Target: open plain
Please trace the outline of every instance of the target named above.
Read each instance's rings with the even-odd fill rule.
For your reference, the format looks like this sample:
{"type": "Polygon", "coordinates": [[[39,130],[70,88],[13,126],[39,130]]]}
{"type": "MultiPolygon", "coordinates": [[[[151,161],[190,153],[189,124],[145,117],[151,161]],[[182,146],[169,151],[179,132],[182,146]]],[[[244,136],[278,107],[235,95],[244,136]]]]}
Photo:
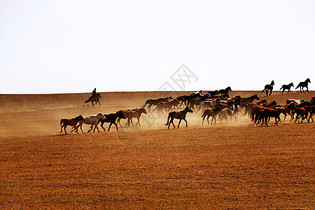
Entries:
{"type": "MultiPolygon", "coordinates": [[[[193,208],[294,208],[311,209],[315,207],[314,167],[315,131],[315,123],[293,123],[288,119],[277,127],[272,121],[269,126],[256,126],[249,118],[240,115],[237,122],[226,123],[218,121],[216,125],[201,125],[201,112],[187,114],[189,128],[183,125],[178,129],[167,129],[166,125],[167,113],[142,115],[141,126],[126,127],[123,120],[118,132],[113,128],[108,132],[77,134],[60,134],[60,127],[59,123],[61,118],[70,118],[80,115],[91,115],[99,112],[112,113],[120,109],[137,108],[143,106],[146,99],[187,94],[189,92],[115,92],[101,94],[101,105],[92,106],[84,103],[91,93],[73,94],[22,95],[0,95],[0,208],[103,208],[124,209],[147,208],[170,208],[174,209],[193,208]]],[[[280,104],[285,104],[286,99],[292,98],[309,100],[315,96],[315,92],[283,94],[275,91],[272,96],[266,98],[261,91],[231,91],[231,96],[239,95],[246,97],[257,93],[261,99],[265,99],[269,102],[275,100],[280,104]]],[[[84,130],[89,130],[87,125],[84,130]]]]}

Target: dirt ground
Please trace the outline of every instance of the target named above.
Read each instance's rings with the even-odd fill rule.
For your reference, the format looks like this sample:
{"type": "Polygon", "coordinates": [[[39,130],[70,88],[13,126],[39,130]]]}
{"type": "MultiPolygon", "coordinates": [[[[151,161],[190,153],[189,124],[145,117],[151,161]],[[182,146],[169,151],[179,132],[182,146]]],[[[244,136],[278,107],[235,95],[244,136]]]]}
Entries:
{"type": "MultiPolygon", "coordinates": [[[[107,114],[122,109],[143,107],[146,99],[187,94],[189,92],[115,92],[102,94],[101,104],[94,107],[84,103],[90,93],[74,94],[23,95],[0,95],[0,208],[111,208],[118,209],[153,208],[170,208],[174,209],[191,208],[292,208],[311,209],[315,207],[314,163],[315,135],[314,131],[315,123],[307,123],[297,124],[289,121],[283,122],[277,127],[272,121],[269,126],[255,126],[247,117],[239,116],[237,121],[227,123],[218,121],[216,125],[201,125],[201,112],[188,113],[187,118],[190,127],[186,128],[183,123],[180,128],[168,130],[166,126],[167,113],[142,115],[141,126],[126,127],[123,120],[123,127],[117,132],[114,128],[109,132],[77,134],[60,134],[60,119],[74,117],[80,115],[91,115],[100,112],[107,114]]],[[[283,105],[288,98],[311,100],[315,95],[314,91],[303,93],[296,92],[282,95],[279,91],[266,98],[260,91],[232,91],[231,96],[240,95],[244,97],[256,94],[270,102],[274,100],[283,105]]],[[[84,130],[89,130],[87,125],[84,130]]]]}

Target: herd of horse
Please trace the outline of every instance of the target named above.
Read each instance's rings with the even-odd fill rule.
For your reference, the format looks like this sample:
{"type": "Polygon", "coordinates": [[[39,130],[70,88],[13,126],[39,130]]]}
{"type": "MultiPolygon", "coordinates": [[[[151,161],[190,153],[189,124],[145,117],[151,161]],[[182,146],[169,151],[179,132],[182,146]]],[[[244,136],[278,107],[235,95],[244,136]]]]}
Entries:
{"type": "MultiPolygon", "coordinates": [[[[179,119],[178,128],[183,120],[188,128],[188,123],[186,119],[187,113],[200,112],[202,121],[200,122],[203,126],[206,119],[208,124],[216,124],[217,120],[229,122],[234,120],[237,121],[237,116],[249,116],[252,121],[257,125],[267,125],[273,117],[276,125],[281,122],[280,115],[284,115],[284,122],[289,114],[290,120],[301,124],[304,120],[308,122],[314,122],[313,117],[315,109],[315,96],[309,101],[293,99],[288,99],[285,105],[280,105],[275,101],[267,103],[266,99],[260,100],[257,94],[247,97],[236,96],[231,98],[228,92],[232,91],[231,86],[224,89],[206,92],[204,95],[202,91],[192,93],[188,95],[179,96],[175,98],[171,96],[162,98],[150,99],[146,100],[143,107],[134,109],[120,110],[114,113],[108,114],[99,113],[91,116],[84,116],[80,115],[71,119],[61,119],[60,123],[61,127],[61,134],[63,130],[67,134],[66,129],[68,125],[72,127],[71,133],[75,131],[79,134],[79,128],[83,134],[84,132],[82,127],[84,123],[91,126],[88,132],[97,130],[99,132],[98,124],[105,131],[104,123],[109,123],[108,132],[113,124],[118,132],[118,126],[122,127],[121,120],[126,118],[128,127],[134,124],[132,119],[137,118],[136,125],[140,125],[140,119],[142,114],[153,113],[168,113],[165,125],[170,129],[171,124],[175,129],[174,119],[179,119]]],[[[283,91],[293,86],[293,84],[290,84],[281,86],[283,91]]],[[[96,97],[98,101],[100,94],[95,92],[89,99],[96,97]]],[[[307,79],[304,84],[306,87],[311,80],[307,79]]],[[[269,85],[274,86],[274,80],[269,85]]]]}
{"type": "MultiPolygon", "coordinates": [[[[300,92],[304,92],[305,91],[304,88],[306,88],[306,91],[309,91],[308,87],[308,83],[311,83],[310,79],[308,78],[304,81],[300,82],[296,88],[294,89],[296,89],[300,88],[300,92]]],[[[273,88],[273,87],[275,84],[274,80],[272,80],[270,84],[266,84],[262,92],[266,92],[266,96],[270,96],[272,94],[273,88]]],[[[292,92],[291,91],[291,87],[294,87],[294,85],[292,81],[291,83],[282,85],[283,86],[279,89],[282,90],[282,94],[287,90],[288,93],[292,92]]]]}

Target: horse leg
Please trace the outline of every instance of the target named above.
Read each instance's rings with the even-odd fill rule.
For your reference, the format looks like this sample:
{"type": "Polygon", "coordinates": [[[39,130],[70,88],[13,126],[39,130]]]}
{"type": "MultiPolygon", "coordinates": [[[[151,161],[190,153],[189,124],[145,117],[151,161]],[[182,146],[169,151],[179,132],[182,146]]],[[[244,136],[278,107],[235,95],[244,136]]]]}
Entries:
{"type": "Polygon", "coordinates": [[[179,120],[178,129],[180,125],[182,119],[179,120]]]}
{"type": "Polygon", "coordinates": [[[138,123],[137,121],[136,126],[138,124],[140,126],[141,126],[140,123],[140,117],[141,116],[137,117],[138,123]]]}
{"type": "Polygon", "coordinates": [[[183,119],[186,123],[186,127],[188,127],[188,124],[186,119],[185,118],[183,119]]]}
{"type": "Polygon", "coordinates": [[[118,127],[116,123],[114,121],[113,123],[116,127],[117,132],[118,131],[118,127]]]}
{"type": "Polygon", "coordinates": [[[90,128],[91,129],[87,131],[90,132],[93,128],[93,123],[90,128]]]}
{"type": "Polygon", "coordinates": [[[131,118],[131,122],[132,126],[134,126],[133,121],[131,116],[130,120],[131,118]]]}
{"type": "Polygon", "coordinates": [[[173,121],[175,119],[173,118],[172,117],[170,124],[171,122],[175,129],[175,127],[176,127],[173,121]]]}
{"type": "Polygon", "coordinates": [[[64,130],[66,134],[67,134],[67,133],[66,129],[67,125],[65,125],[64,130]]]}
{"type": "Polygon", "coordinates": [[[74,129],[77,131],[75,132],[79,134],[78,129],[78,128],[75,124],[74,129]]]}
{"type": "Polygon", "coordinates": [[[269,97],[272,93],[272,90],[270,90],[270,92],[269,97]]]}
{"type": "Polygon", "coordinates": [[[101,128],[102,127],[105,132],[106,130],[103,126],[104,122],[102,120],[101,124],[101,128]]]}
{"type": "Polygon", "coordinates": [[[96,128],[100,134],[100,132],[99,129],[96,123],[94,126],[93,134],[95,131],[96,128]]]}
{"type": "MultiPolygon", "coordinates": [[[[112,121],[109,126],[108,131],[109,132],[111,127],[113,123],[112,121]]],[[[116,127],[117,129],[117,124],[116,127]]]]}
{"type": "Polygon", "coordinates": [[[62,130],[64,125],[61,125],[61,129],[60,133],[62,133],[62,130]]]}
{"type": "Polygon", "coordinates": [[[173,119],[171,118],[170,122],[169,120],[168,129],[169,129],[173,119]]]}

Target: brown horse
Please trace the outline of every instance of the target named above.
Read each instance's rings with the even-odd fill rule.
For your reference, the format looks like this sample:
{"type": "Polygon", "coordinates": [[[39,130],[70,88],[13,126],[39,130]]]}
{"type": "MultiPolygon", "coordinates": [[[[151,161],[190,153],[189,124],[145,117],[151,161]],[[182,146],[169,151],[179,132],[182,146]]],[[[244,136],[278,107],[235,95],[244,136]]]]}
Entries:
{"type": "Polygon", "coordinates": [[[61,129],[60,133],[62,133],[62,129],[64,129],[65,133],[67,134],[66,128],[68,125],[73,127],[73,130],[71,131],[72,133],[75,129],[78,134],[78,127],[76,126],[79,121],[82,120],[83,120],[83,116],[81,115],[80,115],[76,117],[71,119],[61,119],[60,123],[61,127],[61,129]]]}
{"type": "Polygon", "coordinates": [[[214,125],[216,122],[216,118],[220,111],[220,109],[221,108],[218,107],[214,108],[206,109],[201,117],[202,119],[202,126],[204,123],[204,121],[207,116],[207,121],[209,125],[209,118],[212,117],[211,124],[212,124],[214,120],[214,125]]]}
{"type": "Polygon", "coordinates": [[[171,122],[175,129],[175,126],[173,122],[174,118],[179,120],[178,129],[179,127],[181,122],[183,119],[186,123],[186,127],[188,127],[187,121],[186,118],[187,113],[189,112],[193,113],[193,111],[187,106],[184,110],[177,112],[170,112],[168,116],[167,123],[164,125],[168,126],[168,130],[169,129],[171,122]]]}
{"type": "Polygon", "coordinates": [[[159,102],[166,101],[173,99],[171,96],[170,97],[162,98],[154,99],[150,99],[146,100],[146,101],[143,107],[144,108],[147,106],[148,111],[151,111],[151,107],[154,105],[157,105],[159,102]]]}
{"type": "Polygon", "coordinates": [[[157,110],[157,112],[161,111],[162,113],[164,109],[168,111],[171,111],[172,108],[178,108],[178,105],[181,103],[177,100],[179,99],[174,99],[170,101],[162,101],[157,104],[155,109],[153,111],[157,110]]]}
{"type": "Polygon", "coordinates": [[[288,95],[291,91],[291,87],[295,87],[294,86],[292,82],[290,84],[286,84],[281,87],[280,90],[282,89],[282,95],[286,89],[287,91],[288,89],[288,95]]]}
{"type": "MultiPolygon", "coordinates": [[[[123,113],[126,119],[127,117],[128,121],[126,125],[130,126],[130,124],[134,125],[133,124],[132,118],[137,118],[137,120],[138,120],[136,124],[140,125],[140,118],[142,113],[147,114],[146,110],[143,108],[139,108],[141,109],[126,110],[122,110],[123,113]]],[[[119,124],[120,122],[120,117],[119,119],[119,124]]]]}
{"type": "Polygon", "coordinates": [[[311,109],[310,106],[306,106],[304,107],[300,107],[295,110],[296,116],[295,123],[298,122],[298,123],[302,123],[305,118],[307,121],[307,117],[311,109]],[[301,122],[299,122],[299,119],[301,119],[301,122]]]}

